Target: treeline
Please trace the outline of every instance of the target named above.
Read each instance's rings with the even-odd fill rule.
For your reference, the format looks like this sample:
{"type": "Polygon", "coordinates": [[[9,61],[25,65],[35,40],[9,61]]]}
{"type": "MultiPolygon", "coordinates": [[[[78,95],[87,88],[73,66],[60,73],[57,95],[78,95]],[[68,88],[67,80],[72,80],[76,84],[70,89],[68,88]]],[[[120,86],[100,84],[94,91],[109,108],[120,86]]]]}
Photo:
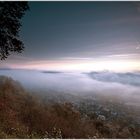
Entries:
{"type": "Polygon", "coordinates": [[[26,92],[18,82],[14,81],[10,78],[4,77],[0,77],[0,134],[0,138],[58,138],[114,138],[140,138],[140,130],[135,127],[127,127],[129,122],[121,120],[114,122],[107,122],[103,120],[98,119],[94,113],[87,116],[81,114],[81,112],[75,109],[71,103],[62,103],[48,104],[44,104],[40,98],[32,95],[26,92]]]}

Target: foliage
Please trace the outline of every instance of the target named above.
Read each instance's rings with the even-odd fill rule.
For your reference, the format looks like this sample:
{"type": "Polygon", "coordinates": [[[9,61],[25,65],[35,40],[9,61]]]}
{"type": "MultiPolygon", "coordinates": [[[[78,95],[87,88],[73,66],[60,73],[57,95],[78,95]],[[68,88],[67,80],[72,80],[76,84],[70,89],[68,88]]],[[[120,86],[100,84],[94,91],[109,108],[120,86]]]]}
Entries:
{"type": "Polygon", "coordinates": [[[21,53],[24,48],[24,46],[22,42],[19,38],[19,31],[21,26],[21,22],[20,19],[22,18],[25,13],[25,11],[29,9],[28,4],[27,2],[5,2],[1,1],[0,4],[0,59],[4,59],[8,57],[9,56],[11,52],[16,52],[21,53]]]}

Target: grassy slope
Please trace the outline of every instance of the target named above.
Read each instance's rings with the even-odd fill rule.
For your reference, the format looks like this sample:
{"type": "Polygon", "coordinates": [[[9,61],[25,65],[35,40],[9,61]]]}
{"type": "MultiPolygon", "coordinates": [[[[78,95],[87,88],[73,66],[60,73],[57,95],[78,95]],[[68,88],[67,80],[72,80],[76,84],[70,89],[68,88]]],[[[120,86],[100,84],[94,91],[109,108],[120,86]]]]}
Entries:
{"type": "Polygon", "coordinates": [[[9,78],[5,77],[0,77],[0,138],[139,138],[139,132],[136,132],[134,128],[129,128],[125,127],[122,129],[120,124],[114,122],[114,124],[104,122],[100,120],[93,116],[92,118],[85,118],[81,117],[81,113],[74,109],[71,103],[59,104],[47,105],[43,104],[39,98],[34,97],[28,93],[21,87],[19,83],[9,78]]]}

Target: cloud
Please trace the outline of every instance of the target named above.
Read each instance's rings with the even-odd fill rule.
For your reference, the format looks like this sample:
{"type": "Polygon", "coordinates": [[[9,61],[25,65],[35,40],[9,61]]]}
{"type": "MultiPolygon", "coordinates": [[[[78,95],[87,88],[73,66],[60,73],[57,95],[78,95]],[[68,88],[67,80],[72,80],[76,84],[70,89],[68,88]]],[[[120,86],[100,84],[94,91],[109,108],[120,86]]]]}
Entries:
{"type": "Polygon", "coordinates": [[[91,75],[87,74],[75,73],[62,73],[64,72],[58,73],[43,73],[36,71],[14,70],[10,71],[6,70],[7,71],[2,70],[4,71],[0,71],[0,75],[6,75],[11,77],[16,80],[20,81],[23,85],[24,87],[35,91],[39,91],[39,95],[40,93],[45,94],[48,92],[53,91],[54,94],[61,93],[67,94],[71,94],[79,96],[89,97],[91,95],[98,95],[102,97],[106,97],[107,100],[112,99],[118,99],[122,101],[122,100],[130,103],[136,103],[140,105],[140,92],[139,94],[140,88],[140,73],[125,73],[119,74],[121,73],[101,72],[97,72],[91,73],[91,75]]]}
{"type": "Polygon", "coordinates": [[[89,57],[63,57],[59,59],[66,60],[93,60],[95,58],[89,57]]]}
{"type": "Polygon", "coordinates": [[[137,11],[140,13],[140,3],[137,3],[136,6],[137,11]]]}
{"type": "Polygon", "coordinates": [[[139,86],[140,88],[140,73],[136,72],[138,73],[129,73],[131,72],[123,73],[117,73],[105,71],[103,72],[92,72],[87,74],[93,79],[99,81],[105,82],[116,83],[120,83],[126,85],[139,86]]]}
{"type": "Polygon", "coordinates": [[[112,57],[121,58],[126,58],[135,57],[133,58],[139,57],[140,59],[140,54],[136,53],[127,53],[125,54],[116,54],[106,56],[109,57],[114,58],[112,57]]]}

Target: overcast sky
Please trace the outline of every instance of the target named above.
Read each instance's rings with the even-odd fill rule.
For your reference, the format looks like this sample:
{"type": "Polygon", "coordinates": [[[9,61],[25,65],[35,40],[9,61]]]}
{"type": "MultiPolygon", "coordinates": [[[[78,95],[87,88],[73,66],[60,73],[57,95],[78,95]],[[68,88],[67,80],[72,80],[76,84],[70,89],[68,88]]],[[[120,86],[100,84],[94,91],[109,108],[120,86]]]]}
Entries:
{"type": "Polygon", "coordinates": [[[112,70],[121,71],[140,70],[140,2],[96,2],[91,2],[29,2],[30,10],[26,14],[22,20],[22,26],[20,34],[23,41],[25,45],[25,50],[22,54],[18,55],[14,54],[10,56],[7,60],[1,62],[1,67],[22,68],[34,69],[55,70],[112,70]]]}

